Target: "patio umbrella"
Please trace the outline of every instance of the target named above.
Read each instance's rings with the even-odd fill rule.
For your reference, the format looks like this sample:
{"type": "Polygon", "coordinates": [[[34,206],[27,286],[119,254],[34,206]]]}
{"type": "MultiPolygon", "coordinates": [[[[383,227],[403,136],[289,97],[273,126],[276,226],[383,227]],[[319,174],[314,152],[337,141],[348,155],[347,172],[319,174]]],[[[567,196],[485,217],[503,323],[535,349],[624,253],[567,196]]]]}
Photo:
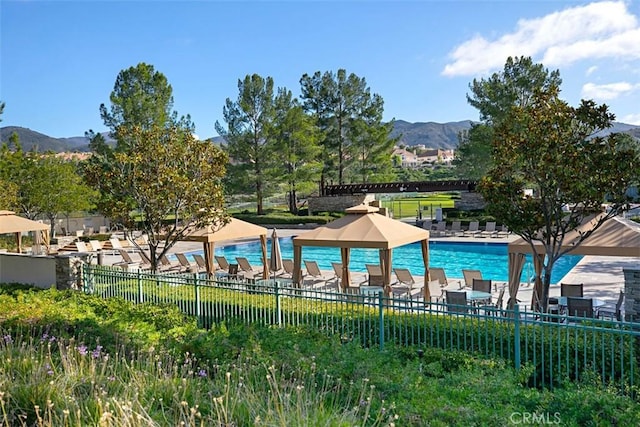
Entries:
{"type": "Polygon", "coordinates": [[[269,267],[273,274],[275,280],[276,272],[283,268],[282,256],[279,242],[276,230],[274,227],[271,237],[271,245],[270,252],[269,267]]]}

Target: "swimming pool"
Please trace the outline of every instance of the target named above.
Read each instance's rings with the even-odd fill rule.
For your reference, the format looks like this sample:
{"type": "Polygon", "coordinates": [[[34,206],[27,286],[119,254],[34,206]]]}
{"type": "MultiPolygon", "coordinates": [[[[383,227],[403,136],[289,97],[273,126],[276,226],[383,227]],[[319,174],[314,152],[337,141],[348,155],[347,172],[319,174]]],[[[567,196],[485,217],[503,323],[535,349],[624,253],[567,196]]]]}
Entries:
{"type": "MultiPolygon", "coordinates": [[[[477,269],[482,271],[483,277],[496,281],[508,281],[508,265],[507,244],[501,243],[479,242],[465,243],[433,241],[429,243],[430,251],[430,266],[444,268],[448,278],[462,278],[462,269],[477,269]]],[[[424,271],[420,243],[414,243],[393,249],[392,266],[399,268],[408,268],[413,275],[424,276],[424,271]]],[[[224,255],[231,262],[238,256],[246,257],[253,266],[261,265],[261,255],[260,242],[254,242],[216,247],[215,255],[224,255]]],[[[331,262],[340,262],[340,248],[316,247],[304,247],[302,249],[302,258],[317,261],[321,269],[332,270],[331,262]]],[[[351,249],[350,270],[366,272],[365,263],[379,264],[379,253],[377,249],[358,249],[351,249]]],[[[558,283],[579,261],[583,257],[574,255],[565,255],[555,264],[551,283],[558,283]]],[[[293,245],[291,237],[279,238],[283,258],[293,258],[293,245]]],[[[523,271],[521,279],[525,283],[533,273],[529,257],[523,271]]]]}

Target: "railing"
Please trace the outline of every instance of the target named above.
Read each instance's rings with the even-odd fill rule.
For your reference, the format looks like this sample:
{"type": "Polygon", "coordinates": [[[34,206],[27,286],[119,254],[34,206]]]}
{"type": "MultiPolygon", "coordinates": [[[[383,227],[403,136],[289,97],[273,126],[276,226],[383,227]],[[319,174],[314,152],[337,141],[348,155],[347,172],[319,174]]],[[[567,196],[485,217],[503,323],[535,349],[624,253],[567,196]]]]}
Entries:
{"type": "Polygon", "coordinates": [[[595,373],[606,383],[624,387],[630,385],[639,386],[637,350],[640,334],[640,324],[594,319],[585,319],[526,311],[501,309],[488,306],[453,306],[445,304],[425,304],[423,300],[393,299],[378,295],[351,294],[333,291],[282,286],[282,282],[273,280],[250,282],[224,279],[208,280],[196,274],[151,274],[143,272],[126,272],[112,267],[85,265],[83,269],[84,291],[104,298],[119,297],[135,303],[162,303],[175,304],[185,313],[196,316],[201,327],[208,328],[218,323],[233,324],[249,323],[265,325],[308,326],[327,334],[339,335],[342,341],[359,341],[363,346],[384,348],[387,344],[421,347],[434,347],[470,352],[489,357],[500,357],[511,361],[517,370],[526,365],[532,371],[529,381],[532,386],[553,387],[567,380],[574,380],[595,373]]]}

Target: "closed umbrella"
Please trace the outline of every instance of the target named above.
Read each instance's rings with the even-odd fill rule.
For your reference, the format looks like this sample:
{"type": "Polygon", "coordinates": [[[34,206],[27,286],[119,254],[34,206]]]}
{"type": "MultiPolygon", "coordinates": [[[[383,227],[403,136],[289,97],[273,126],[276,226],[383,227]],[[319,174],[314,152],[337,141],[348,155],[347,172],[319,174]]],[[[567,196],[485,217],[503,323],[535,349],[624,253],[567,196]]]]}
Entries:
{"type": "Polygon", "coordinates": [[[269,265],[270,270],[273,272],[275,279],[276,272],[283,268],[282,256],[276,230],[274,227],[271,237],[271,243],[269,265]]]}

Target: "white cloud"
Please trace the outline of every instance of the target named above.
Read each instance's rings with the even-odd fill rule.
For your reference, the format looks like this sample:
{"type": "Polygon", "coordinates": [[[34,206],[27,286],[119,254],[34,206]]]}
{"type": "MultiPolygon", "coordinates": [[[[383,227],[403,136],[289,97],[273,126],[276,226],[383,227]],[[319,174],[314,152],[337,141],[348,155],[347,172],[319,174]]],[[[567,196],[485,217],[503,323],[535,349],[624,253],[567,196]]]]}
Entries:
{"type": "Polygon", "coordinates": [[[586,76],[590,76],[592,74],[596,71],[597,71],[598,67],[596,66],[590,66],[586,72],[586,76]]]}
{"type": "Polygon", "coordinates": [[[627,95],[640,88],[640,84],[633,84],[626,82],[618,82],[616,83],[612,83],[599,85],[592,83],[587,83],[583,85],[581,95],[583,98],[592,99],[603,101],[615,99],[623,95],[627,95]]]}
{"type": "Polygon", "coordinates": [[[635,113],[637,114],[630,114],[626,115],[619,119],[617,121],[628,124],[640,126],[640,113],[635,113]]]}
{"type": "Polygon", "coordinates": [[[618,58],[628,60],[640,60],[640,28],[637,18],[627,10],[626,2],[603,1],[566,9],[540,18],[520,20],[512,33],[505,34],[495,40],[490,40],[478,35],[456,47],[449,55],[452,60],[442,71],[442,75],[453,76],[483,74],[502,67],[508,56],[525,56],[538,57],[545,66],[554,67],[592,58],[618,58]]]}

